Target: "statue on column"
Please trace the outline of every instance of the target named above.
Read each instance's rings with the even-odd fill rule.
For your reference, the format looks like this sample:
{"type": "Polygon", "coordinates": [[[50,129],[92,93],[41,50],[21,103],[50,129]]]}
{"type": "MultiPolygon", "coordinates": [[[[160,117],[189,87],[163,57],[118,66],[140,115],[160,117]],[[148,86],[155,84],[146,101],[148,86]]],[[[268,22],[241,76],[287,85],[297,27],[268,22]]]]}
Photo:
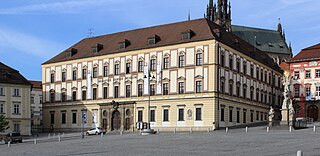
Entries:
{"type": "Polygon", "coordinates": [[[272,127],[273,125],[274,118],[275,116],[275,112],[272,106],[270,107],[269,116],[269,127],[272,127]]]}
{"type": "Polygon", "coordinates": [[[294,112],[294,109],[292,104],[292,100],[290,98],[290,90],[289,88],[291,84],[291,79],[289,71],[285,71],[284,76],[282,81],[284,88],[284,93],[283,91],[284,98],[282,106],[281,114],[282,116],[281,124],[291,126],[292,124],[294,112]]]}

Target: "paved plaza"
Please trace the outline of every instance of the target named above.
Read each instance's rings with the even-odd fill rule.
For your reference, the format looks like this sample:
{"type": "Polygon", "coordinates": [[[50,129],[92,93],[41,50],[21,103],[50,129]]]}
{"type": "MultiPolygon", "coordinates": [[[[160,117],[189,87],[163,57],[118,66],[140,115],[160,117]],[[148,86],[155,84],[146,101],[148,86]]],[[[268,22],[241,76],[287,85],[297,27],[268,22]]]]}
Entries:
{"type": "Polygon", "coordinates": [[[223,156],[246,156],[250,155],[257,156],[296,156],[297,150],[302,150],[305,156],[320,156],[320,127],[318,132],[313,132],[312,128],[295,131],[291,133],[289,131],[281,130],[266,132],[265,128],[261,127],[250,128],[247,134],[244,129],[230,129],[228,133],[223,130],[216,131],[208,133],[206,132],[199,132],[161,133],[150,136],[142,136],[137,133],[124,133],[123,135],[113,132],[101,138],[100,136],[87,136],[83,139],[80,139],[79,133],[71,134],[65,134],[59,143],[57,136],[49,140],[45,137],[46,140],[38,140],[37,145],[31,140],[24,140],[24,143],[17,144],[13,144],[9,147],[1,142],[0,149],[0,155],[8,156],[13,155],[25,155],[29,156],[46,155],[68,156],[71,155],[99,155],[122,156],[148,156],[152,155],[167,156],[183,156],[187,155],[194,156],[210,155],[223,156]]]}

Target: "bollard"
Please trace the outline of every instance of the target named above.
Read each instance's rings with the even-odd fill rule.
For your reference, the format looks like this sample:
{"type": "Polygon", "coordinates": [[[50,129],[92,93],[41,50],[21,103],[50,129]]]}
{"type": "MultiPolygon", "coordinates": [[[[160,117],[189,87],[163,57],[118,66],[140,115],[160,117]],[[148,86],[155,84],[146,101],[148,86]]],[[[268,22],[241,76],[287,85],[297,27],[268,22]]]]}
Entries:
{"type": "Polygon", "coordinates": [[[207,132],[210,133],[210,128],[208,128],[207,132]]]}
{"type": "Polygon", "coordinates": [[[8,147],[12,146],[11,145],[11,141],[8,142],[8,147]]]}
{"type": "Polygon", "coordinates": [[[292,130],[292,126],[289,127],[289,131],[291,134],[292,130]]]}
{"type": "Polygon", "coordinates": [[[160,132],[160,130],[158,128],[157,131],[158,135],[160,132]]]}
{"type": "Polygon", "coordinates": [[[64,131],[62,134],[62,137],[64,137],[64,131]]]}
{"type": "Polygon", "coordinates": [[[173,132],[176,133],[176,129],[175,128],[173,132]]]}
{"type": "Polygon", "coordinates": [[[37,144],[37,139],[34,139],[34,144],[37,144]]]}
{"type": "Polygon", "coordinates": [[[246,134],[248,131],[248,127],[246,127],[246,134]]]}
{"type": "Polygon", "coordinates": [[[61,141],[61,137],[59,135],[58,140],[60,143],[61,141]]]}
{"type": "Polygon", "coordinates": [[[192,133],[192,128],[190,128],[190,133],[192,133]]]}
{"type": "Polygon", "coordinates": [[[269,133],[269,126],[267,126],[267,133],[269,133]]]}
{"type": "Polygon", "coordinates": [[[228,127],[226,127],[225,131],[226,129],[226,133],[228,133],[228,127]]]}
{"type": "Polygon", "coordinates": [[[58,133],[58,136],[60,136],[60,133],[58,133]]]}
{"type": "Polygon", "coordinates": [[[99,134],[101,135],[101,138],[103,138],[103,133],[99,134]]]}
{"type": "Polygon", "coordinates": [[[120,131],[120,135],[123,135],[123,131],[121,129],[120,131]]]}
{"type": "Polygon", "coordinates": [[[303,156],[303,152],[300,150],[298,151],[297,152],[297,156],[303,156]]]}
{"type": "Polygon", "coordinates": [[[313,127],[313,132],[316,132],[316,126],[313,127]]]}
{"type": "Polygon", "coordinates": [[[48,138],[50,138],[50,132],[48,135],[48,138]]]}
{"type": "Polygon", "coordinates": [[[53,139],[55,136],[55,132],[53,135],[53,139]]]}

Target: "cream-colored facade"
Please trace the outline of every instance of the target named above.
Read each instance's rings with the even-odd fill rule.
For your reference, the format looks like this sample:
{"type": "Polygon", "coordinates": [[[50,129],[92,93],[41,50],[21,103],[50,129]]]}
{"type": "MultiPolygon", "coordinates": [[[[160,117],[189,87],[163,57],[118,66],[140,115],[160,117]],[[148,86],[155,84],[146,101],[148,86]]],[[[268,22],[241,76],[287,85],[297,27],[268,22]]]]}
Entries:
{"type": "Polygon", "coordinates": [[[6,118],[6,120],[10,122],[9,123],[10,128],[5,131],[5,133],[12,132],[12,131],[16,132],[20,132],[23,135],[31,135],[31,128],[30,107],[30,97],[31,85],[24,85],[14,84],[4,83],[0,83],[0,114],[3,114],[6,118]]]}
{"type": "Polygon", "coordinates": [[[280,73],[267,66],[216,40],[209,40],[185,43],[132,51],[46,64],[42,64],[42,77],[44,97],[44,128],[53,131],[80,131],[81,125],[81,109],[87,108],[86,127],[100,126],[110,130],[136,130],[139,122],[148,122],[148,92],[141,88],[147,81],[143,71],[139,70],[139,62],[146,64],[151,64],[151,60],[157,61],[156,69],[161,67],[161,71],[155,69],[150,75],[155,77],[150,80],[152,93],[154,89],[154,95],[150,97],[151,128],[170,131],[175,129],[179,131],[216,129],[223,127],[240,126],[253,124],[266,123],[270,105],[281,105],[277,101],[282,98],[280,84],[280,73]],[[84,78],[83,73],[84,69],[92,74],[84,78]],[[119,73],[115,75],[115,69],[119,67],[119,73]],[[233,68],[229,67],[231,59],[233,68]],[[93,73],[97,68],[97,76],[93,73]],[[163,60],[169,60],[167,65],[163,60]],[[105,76],[104,69],[108,70],[105,76]],[[72,80],[74,74],[77,78],[72,80]],[[62,73],[66,73],[64,79],[62,73]],[[164,69],[165,64],[169,67],[164,69]],[[246,66],[246,72],[243,71],[246,66]],[[253,73],[250,72],[253,67],[253,73]],[[118,98],[114,97],[118,94],[118,98]]]}
{"type": "Polygon", "coordinates": [[[31,110],[31,117],[32,119],[31,124],[34,130],[38,130],[41,129],[42,125],[42,92],[42,88],[32,88],[30,100],[31,110]]]}

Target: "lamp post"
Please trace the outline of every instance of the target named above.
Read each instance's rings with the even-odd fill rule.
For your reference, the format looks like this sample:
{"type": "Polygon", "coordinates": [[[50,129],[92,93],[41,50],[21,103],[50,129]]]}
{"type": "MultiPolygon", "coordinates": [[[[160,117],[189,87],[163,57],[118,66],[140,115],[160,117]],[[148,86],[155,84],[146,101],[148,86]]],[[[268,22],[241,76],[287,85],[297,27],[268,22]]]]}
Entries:
{"type": "Polygon", "coordinates": [[[82,108],[81,110],[82,114],[81,118],[82,116],[82,124],[81,133],[82,137],[81,137],[83,140],[84,136],[84,126],[86,118],[86,114],[87,110],[86,108],[82,108]]]}
{"type": "Polygon", "coordinates": [[[146,67],[148,68],[144,68],[148,70],[149,71],[145,72],[144,79],[148,79],[148,87],[147,85],[148,89],[148,116],[147,129],[144,129],[141,134],[143,135],[147,135],[154,134],[154,130],[152,129],[151,128],[150,123],[151,115],[150,110],[151,92],[151,88],[150,81],[151,79],[155,79],[155,78],[154,74],[152,77],[150,73],[150,69],[147,65],[146,67]]]}

